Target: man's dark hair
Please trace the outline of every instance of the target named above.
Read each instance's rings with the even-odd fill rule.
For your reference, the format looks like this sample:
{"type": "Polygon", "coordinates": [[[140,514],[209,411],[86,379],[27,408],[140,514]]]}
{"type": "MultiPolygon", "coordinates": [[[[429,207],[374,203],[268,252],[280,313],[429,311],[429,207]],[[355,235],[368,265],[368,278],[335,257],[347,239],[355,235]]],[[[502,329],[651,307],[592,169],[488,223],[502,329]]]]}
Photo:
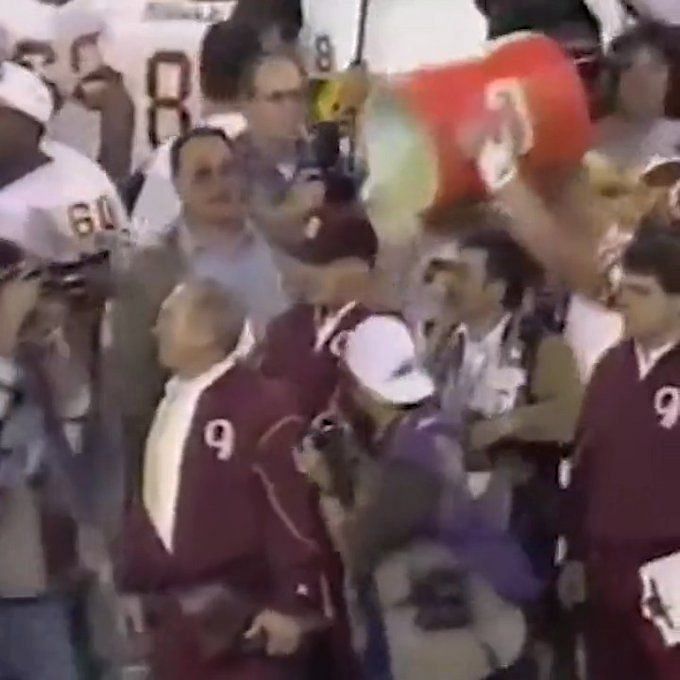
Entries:
{"type": "Polygon", "coordinates": [[[654,277],[665,293],[675,295],[680,294],[680,229],[665,224],[655,219],[647,218],[624,253],[623,266],[626,271],[640,275],[654,277]]]}
{"type": "Polygon", "coordinates": [[[302,9],[300,0],[239,0],[231,16],[231,20],[243,25],[249,26],[259,36],[271,28],[278,27],[283,40],[288,43],[295,43],[303,23],[302,9]]]}
{"type": "Polygon", "coordinates": [[[290,54],[277,52],[260,52],[246,65],[243,71],[239,89],[239,93],[242,97],[249,98],[253,98],[255,94],[255,83],[260,67],[271,60],[277,60],[288,61],[296,66],[300,73],[301,77],[305,78],[306,74],[302,64],[294,57],[290,54]]]}
{"type": "Polygon", "coordinates": [[[486,255],[486,270],[488,279],[494,281],[501,281],[505,284],[506,289],[502,304],[509,311],[514,311],[520,307],[526,290],[533,285],[540,283],[541,273],[540,267],[526,251],[506,232],[500,229],[488,228],[473,231],[462,238],[460,242],[461,249],[471,249],[483,251],[486,255]]]}
{"type": "Polygon", "coordinates": [[[203,96],[213,101],[229,101],[237,98],[244,67],[260,52],[260,44],[257,32],[250,26],[231,20],[215,23],[208,28],[203,39],[200,56],[200,86],[203,96]]]}
{"type": "Polygon", "coordinates": [[[518,31],[529,30],[538,31],[551,35],[568,26],[579,26],[581,33],[586,32],[596,38],[598,34],[598,24],[584,2],[571,0],[475,0],[476,5],[489,21],[489,38],[494,38],[518,31]]]}
{"type": "Polygon", "coordinates": [[[170,164],[172,177],[176,178],[179,172],[181,163],[181,155],[184,148],[191,140],[199,138],[216,138],[222,140],[229,148],[233,148],[233,144],[224,131],[218,128],[210,127],[199,127],[190,130],[174,140],[170,149],[170,164]]]}

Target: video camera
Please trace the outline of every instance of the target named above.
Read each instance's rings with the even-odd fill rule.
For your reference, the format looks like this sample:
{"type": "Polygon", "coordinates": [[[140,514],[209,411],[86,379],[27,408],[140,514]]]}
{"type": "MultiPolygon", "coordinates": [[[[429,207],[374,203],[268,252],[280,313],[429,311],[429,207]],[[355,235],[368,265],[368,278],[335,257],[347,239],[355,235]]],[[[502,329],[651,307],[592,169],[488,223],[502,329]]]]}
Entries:
{"type": "Polygon", "coordinates": [[[346,160],[341,153],[341,133],[339,124],[335,122],[325,121],[317,123],[314,127],[311,139],[310,157],[298,167],[298,175],[303,175],[310,181],[321,181],[325,184],[326,192],[325,199],[327,203],[351,203],[357,198],[357,192],[358,180],[351,171],[346,160]]]}
{"type": "Polygon", "coordinates": [[[361,454],[360,447],[348,425],[340,421],[336,415],[328,412],[321,414],[314,419],[306,436],[303,441],[303,450],[316,452],[321,458],[326,466],[331,486],[326,490],[328,494],[336,498],[344,508],[352,508],[356,500],[356,490],[358,470],[361,454]]]}
{"type": "Polygon", "coordinates": [[[95,297],[105,297],[109,288],[110,254],[107,250],[90,255],[82,256],[78,261],[63,263],[49,263],[42,269],[42,293],[49,295],[64,295],[72,298],[95,297]]]}

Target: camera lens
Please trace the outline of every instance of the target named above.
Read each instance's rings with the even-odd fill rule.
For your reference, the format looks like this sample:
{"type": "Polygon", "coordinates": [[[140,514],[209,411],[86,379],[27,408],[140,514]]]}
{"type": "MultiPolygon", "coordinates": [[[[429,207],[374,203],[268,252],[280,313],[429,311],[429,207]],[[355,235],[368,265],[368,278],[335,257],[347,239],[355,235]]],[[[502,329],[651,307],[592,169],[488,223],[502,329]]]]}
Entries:
{"type": "Polygon", "coordinates": [[[313,424],[309,437],[314,447],[318,450],[322,450],[330,446],[335,439],[342,433],[342,427],[333,417],[324,415],[318,418],[313,424]]]}

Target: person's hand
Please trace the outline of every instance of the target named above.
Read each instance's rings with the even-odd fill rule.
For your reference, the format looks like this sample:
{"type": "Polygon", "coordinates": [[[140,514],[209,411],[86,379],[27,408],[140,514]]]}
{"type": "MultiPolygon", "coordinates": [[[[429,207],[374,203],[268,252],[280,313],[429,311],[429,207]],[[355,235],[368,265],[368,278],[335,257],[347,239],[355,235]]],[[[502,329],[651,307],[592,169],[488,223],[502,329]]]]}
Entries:
{"type": "Polygon", "coordinates": [[[510,436],[513,431],[513,425],[512,416],[504,415],[493,418],[478,421],[471,426],[469,438],[469,444],[472,450],[477,451],[483,451],[500,441],[510,436]]]}
{"type": "Polygon", "coordinates": [[[318,487],[320,491],[324,494],[330,493],[332,489],[332,479],[331,472],[324,457],[313,444],[310,437],[305,437],[302,441],[299,447],[295,452],[295,457],[296,463],[303,474],[318,487]]]}
{"type": "Polygon", "coordinates": [[[245,635],[246,639],[251,640],[263,635],[266,641],[266,653],[271,656],[289,656],[295,653],[301,645],[303,634],[303,626],[294,618],[272,610],[265,610],[255,618],[252,625],[245,635]]]}
{"type": "Polygon", "coordinates": [[[565,563],[560,574],[558,581],[558,593],[560,601],[565,608],[570,609],[585,602],[587,596],[585,570],[582,562],[573,560],[565,563]]]}
{"type": "Polygon", "coordinates": [[[482,121],[478,121],[462,127],[459,131],[456,140],[457,145],[465,159],[474,163],[482,180],[490,192],[497,191],[514,178],[517,172],[517,158],[511,132],[509,126],[503,122],[499,124],[490,118],[482,121]]]}
{"type": "Polygon", "coordinates": [[[118,72],[106,65],[102,65],[81,81],[76,90],[76,95],[87,109],[100,112],[112,109],[115,104],[121,104],[127,107],[127,103],[133,101],[125,87],[124,80],[118,72]]]}
{"type": "Polygon", "coordinates": [[[130,171],[135,122],[135,109],[133,100],[120,73],[100,61],[99,65],[80,81],[75,91],[75,97],[88,109],[100,114],[100,133],[101,141],[98,160],[111,177],[118,181],[128,178],[130,171]]]}
{"type": "Polygon", "coordinates": [[[117,620],[119,632],[124,638],[128,638],[144,634],[147,628],[141,598],[135,595],[122,595],[118,601],[118,615],[117,620]]]}
{"type": "Polygon", "coordinates": [[[78,553],[80,564],[89,572],[96,575],[101,582],[106,583],[113,583],[113,568],[107,544],[102,532],[93,526],[83,526],[78,527],[78,553]]]}

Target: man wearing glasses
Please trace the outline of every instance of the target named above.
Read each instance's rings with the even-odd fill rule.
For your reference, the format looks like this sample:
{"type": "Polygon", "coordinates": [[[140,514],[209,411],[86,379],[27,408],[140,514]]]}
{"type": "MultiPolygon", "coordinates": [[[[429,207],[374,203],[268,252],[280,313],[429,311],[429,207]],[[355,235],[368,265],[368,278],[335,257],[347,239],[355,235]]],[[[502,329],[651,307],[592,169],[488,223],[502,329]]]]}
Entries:
{"type": "Polygon", "coordinates": [[[248,131],[239,140],[245,153],[247,168],[254,182],[253,211],[257,225],[272,244],[288,248],[302,243],[306,237],[306,228],[313,214],[324,202],[326,191],[321,164],[312,149],[307,121],[308,107],[308,94],[306,77],[299,63],[291,56],[283,54],[262,54],[255,59],[245,71],[242,86],[243,109],[248,121],[248,131]]]}

